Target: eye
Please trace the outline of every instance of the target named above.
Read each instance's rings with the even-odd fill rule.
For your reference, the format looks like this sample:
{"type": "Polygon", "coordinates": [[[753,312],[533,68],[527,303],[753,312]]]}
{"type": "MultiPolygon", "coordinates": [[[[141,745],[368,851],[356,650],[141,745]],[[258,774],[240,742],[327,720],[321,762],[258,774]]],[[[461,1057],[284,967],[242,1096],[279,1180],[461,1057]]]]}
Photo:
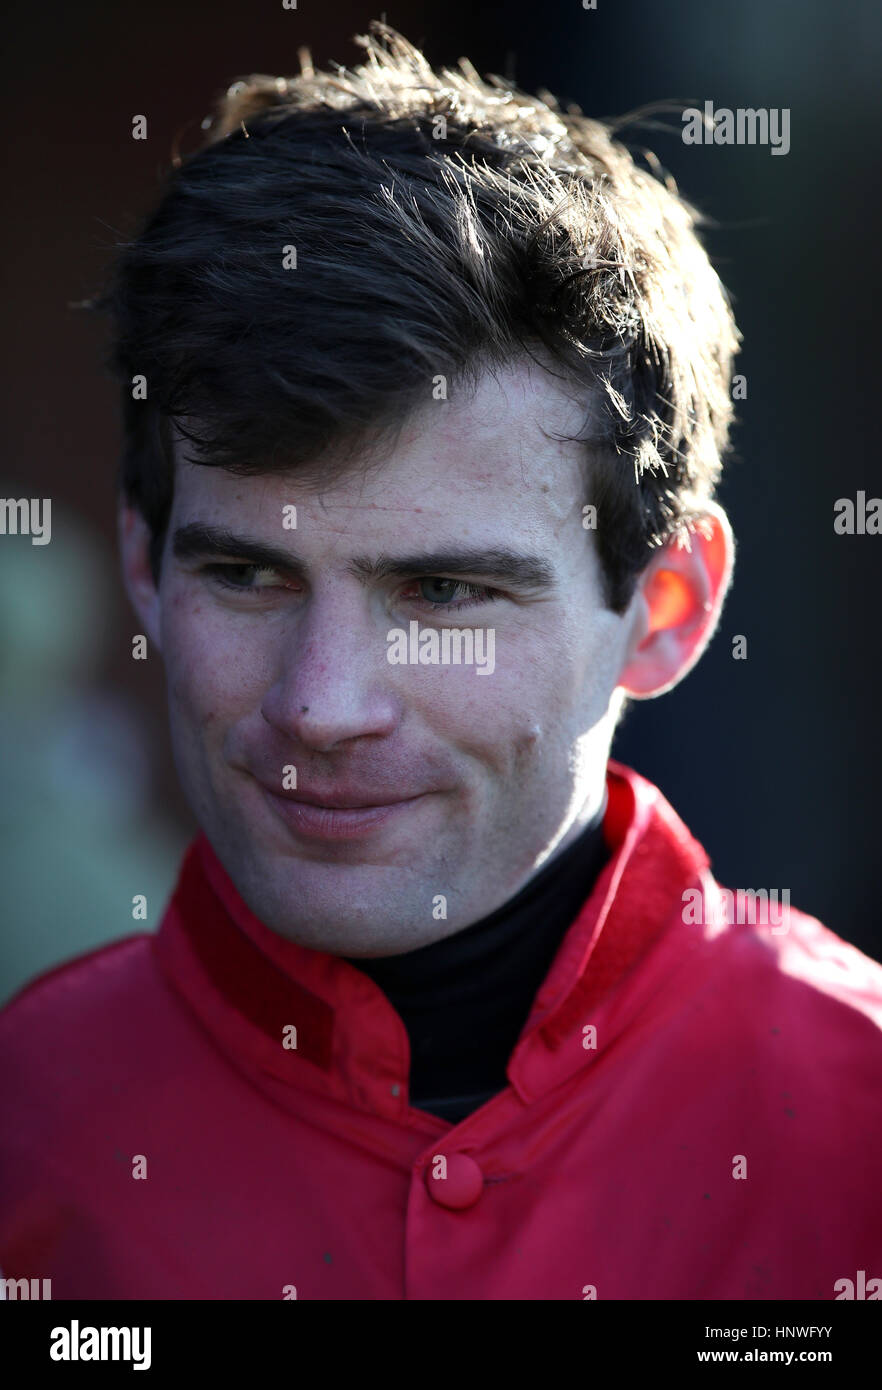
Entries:
{"type": "MultiPolygon", "coordinates": [[[[497,591],[481,586],[445,577],[431,576],[413,581],[409,587],[418,589],[417,601],[421,601],[431,609],[457,610],[480,603],[493,601],[499,596],[497,591]]],[[[403,598],[412,598],[415,596],[405,593],[403,598]]]]}
{"type": "Polygon", "coordinates": [[[214,563],[203,566],[203,572],[213,582],[223,587],[240,592],[250,592],[255,593],[267,588],[283,586],[286,582],[272,566],[263,566],[244,563],[214,563]],[[268,581],[259,584],[248,582],[258,577],[268,581]]]}

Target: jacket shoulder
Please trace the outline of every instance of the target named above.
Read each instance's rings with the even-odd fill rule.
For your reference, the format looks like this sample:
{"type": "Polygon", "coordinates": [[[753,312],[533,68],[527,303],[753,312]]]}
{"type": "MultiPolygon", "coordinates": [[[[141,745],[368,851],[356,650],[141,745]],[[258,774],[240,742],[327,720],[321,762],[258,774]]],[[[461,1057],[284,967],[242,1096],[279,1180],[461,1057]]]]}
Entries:
{"type": "Polygon", "coordinates": [[[111,941],[63,962],[42,972],[23,985],[0,1009],[0,1040],[9,1036],[19,1037],[31,1027],[51,1022],[57,1025],[60,1012],[69,1015],[95,1003],[97,999],[115,991],[147,965],[154,934],[142,932],[111,941]]]}
{"type": "Polygon", "coordinates": [[[882,1027],[882,964],[839,936],[830,928],[814,917],[795,908],[789,912],[789,930],[782,935],[777,953],[779,968],[787,975],[802,981],[818,991],[858,1010],[882,1027]]]}
{"type": "Polygon", "coordinates": [[[718,969],[723,973],[729,1007],[748,1030],[769,1010],[800,1020],[804,1044],[809,1025],[816,1027],[818,1044],[822,1035],[848,1036],[860,1047],[882,1054],[882,966],[810,914],[789,906],[784,917],[757,922],[741,911],[737,895],[729,895],[730,906],[735,897],[737,918],[705,929],[708,949],[716,956],[718,969]]]}

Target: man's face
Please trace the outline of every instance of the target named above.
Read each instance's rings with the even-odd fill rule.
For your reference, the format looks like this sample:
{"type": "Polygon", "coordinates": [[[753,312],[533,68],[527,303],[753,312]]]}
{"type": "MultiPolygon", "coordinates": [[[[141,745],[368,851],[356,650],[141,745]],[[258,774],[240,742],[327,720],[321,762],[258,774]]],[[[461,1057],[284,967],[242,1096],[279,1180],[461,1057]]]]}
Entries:
{"type": "Polygon", "coordinates": [[[407,422],[392,450],[365,472],[309,490],[292,474],[244,478],[179,460],[158,596],[159,638],[166,667],[173,746],[182,784],[196,817],[246,903],[270,928],[309,947],[355,956],[397,954],[440,939],[492,912],[518,891],[547,857],[571,841],[602,801],[606,758],[621,692],[617,690],[630,624],[605,608],[593,535],[582,528],[583,447],[547,437],[577,431],[582,416],[555,381],[535,367],[520,364],[485,377],[473,397],[433,402],[407,422]],[[438,633],[439,657],[444,629],[476,629],[483,664],[392,664],[390,631],[409,633],[438,633]],[[255,544],[291,557],[290,571],[248,563],[255,544]],[[235,536],[234,549],[220,548],[196,526],[235,536]]]}

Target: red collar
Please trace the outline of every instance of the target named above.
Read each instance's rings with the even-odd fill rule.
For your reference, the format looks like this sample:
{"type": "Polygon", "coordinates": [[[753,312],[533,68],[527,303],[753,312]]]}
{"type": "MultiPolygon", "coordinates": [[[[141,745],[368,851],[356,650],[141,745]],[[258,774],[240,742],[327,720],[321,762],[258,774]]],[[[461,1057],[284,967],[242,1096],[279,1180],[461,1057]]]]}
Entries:
{"type": "MultiPolygon", "coordinates": [[[[227,1053],[252,1072],[254,1067],[278,1080],[397,1116],[405,1107],[410,1045],[401,1019],[380,989],[366,975],[341,958],[288,941],[266,927],[245,904],[201,831],[186,853],[175,892],[154,941],[163,970],[227,1053]],[[296,1050],[283,1048],[284,1029],[296,1026],[296,1050]]],[[[706,855],[653,784],[619,763],[609,762],[604,834],[612,853],[577,919],[571,926],[542,985],[508,1067],[509,1080],[525,1101],[585,1064],[580,1028],[595,1018],[615,988],[656,941],[682,900],[682,891],[709,867],[706,855]]]]}

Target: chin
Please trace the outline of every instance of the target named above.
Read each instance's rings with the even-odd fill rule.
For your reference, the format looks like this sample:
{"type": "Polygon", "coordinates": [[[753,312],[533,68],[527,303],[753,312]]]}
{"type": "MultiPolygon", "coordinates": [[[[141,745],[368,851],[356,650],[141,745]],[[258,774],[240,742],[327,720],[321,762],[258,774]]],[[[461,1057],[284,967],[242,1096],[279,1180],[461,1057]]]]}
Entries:
{"type": "Polygon", "coordinates": [[[385,954],[397,950],[408,950],[421,943],[413,938],[415,924],[426,918],[426,928],[432,926],[431,909],[426,910],[426,892],[413,895],[413,889],[399,898],[400,872],[388,865],[348,865],[307,862],[288,856],[281,863],[278,856],[253,858],[229,874],[251,911],[262,923],[285,938],[314,949],[327,950],[337,954],[385,954]],[[383,941],[376,938],[379,923],[384,927],[383,941]],[[395,886],[390,881],[390,874],[399,877],[395,886]]]}

